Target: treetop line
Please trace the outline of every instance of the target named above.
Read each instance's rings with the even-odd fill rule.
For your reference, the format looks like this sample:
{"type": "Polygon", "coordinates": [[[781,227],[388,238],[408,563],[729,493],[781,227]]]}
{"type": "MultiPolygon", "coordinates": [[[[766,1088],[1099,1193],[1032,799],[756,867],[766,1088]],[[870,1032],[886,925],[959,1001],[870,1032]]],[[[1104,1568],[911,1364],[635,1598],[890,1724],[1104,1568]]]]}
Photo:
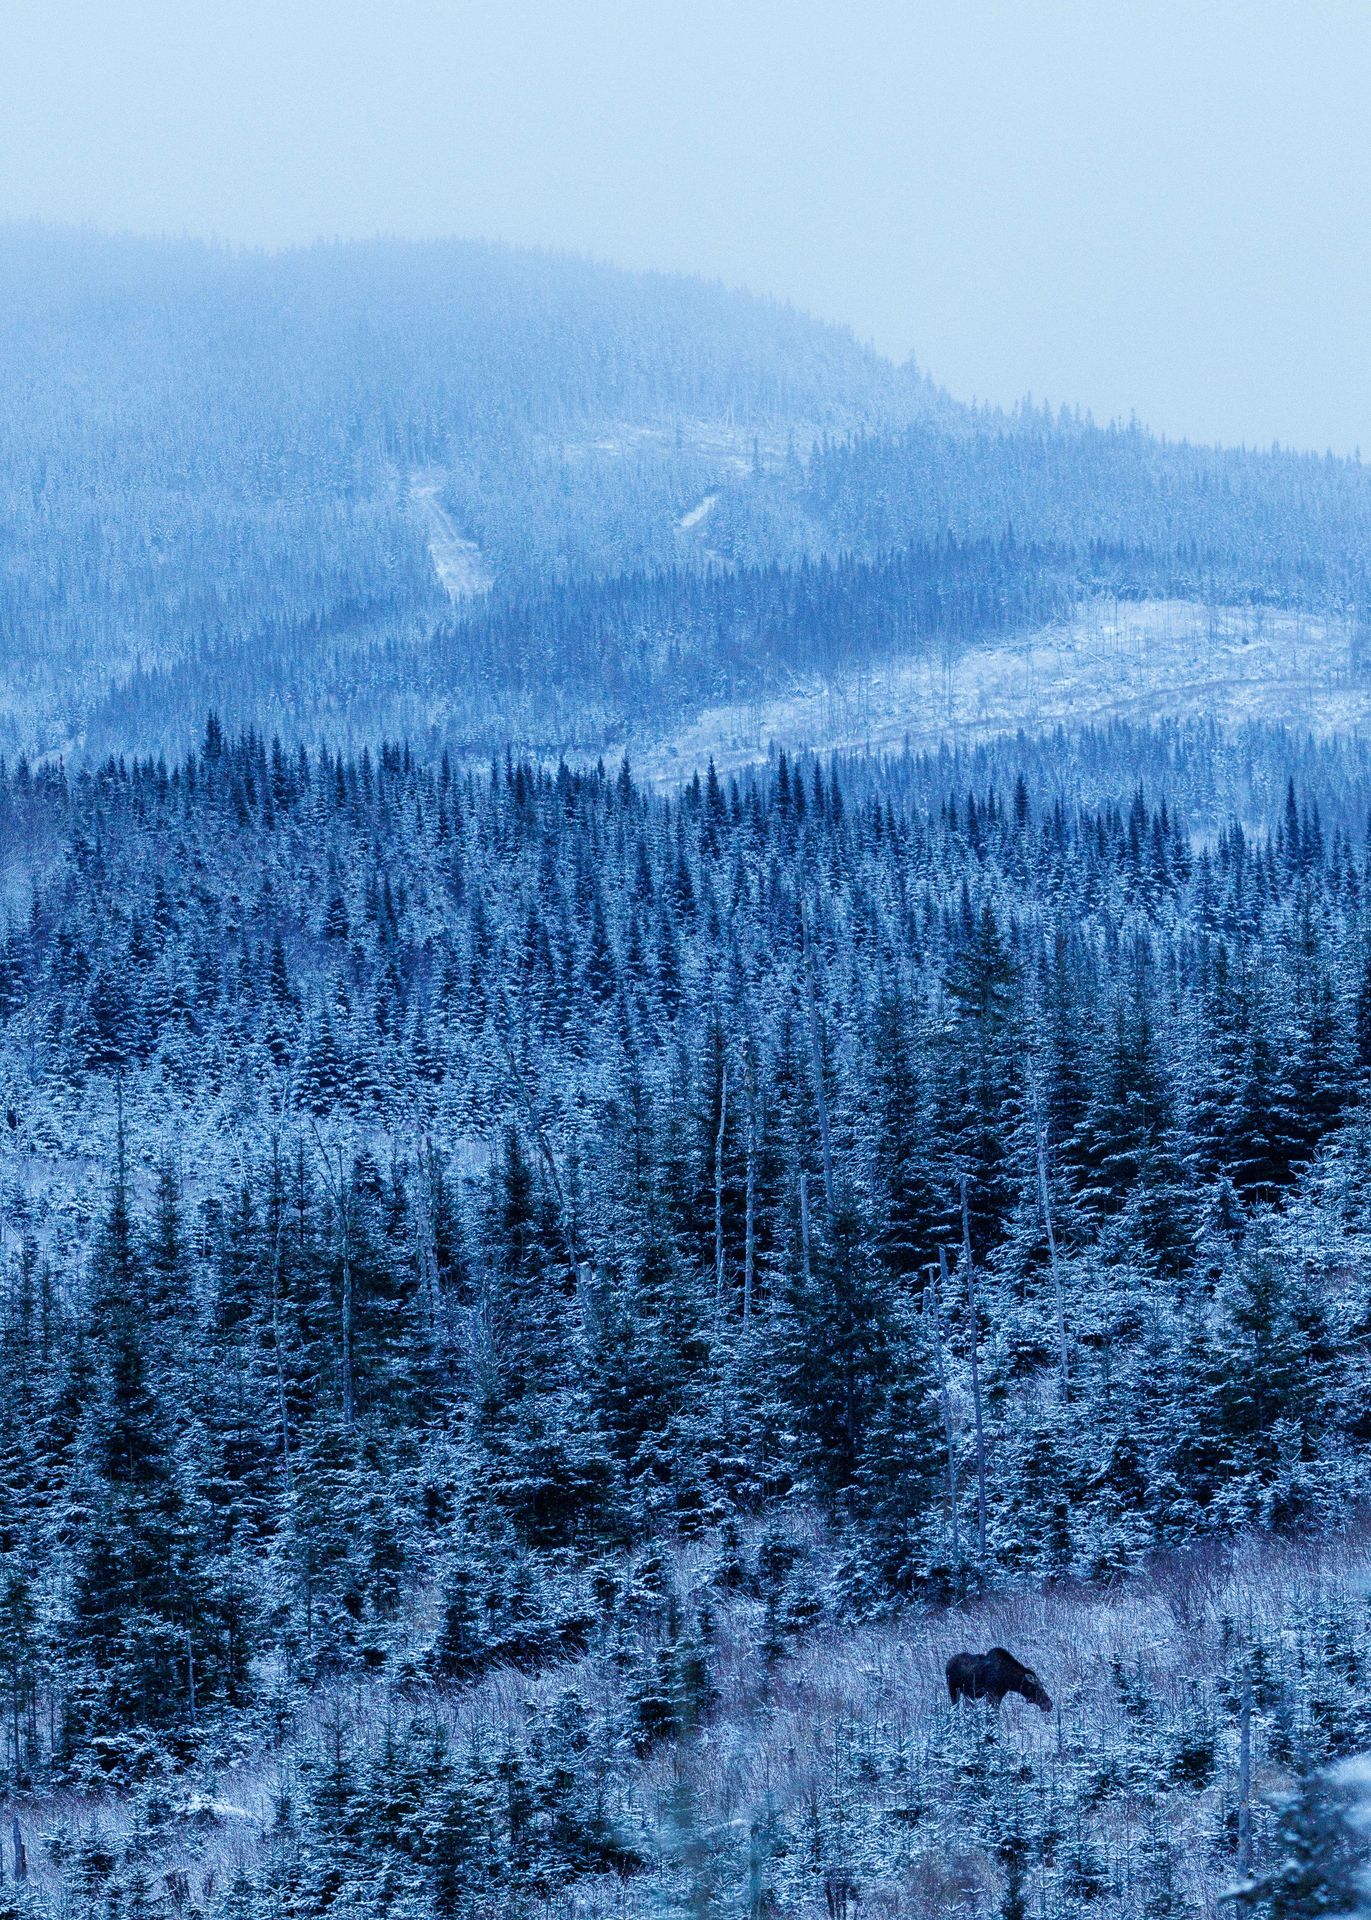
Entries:
{"type": "MultiPolygon", "coordinates": [[[[0,954],[7,1241],[0,1315],[0,1533],[6,1774],[13,1787],[134,1776],[142,1746],[184,1759],[265,1713],[276,1689],[371,1675],[441,1692],[495,1670],[595,1655],[625,1631],[620,1572],[678,1542],[756,1541],[732,1576],[766,1604],[772,1661],[821,1620],[857,1622],[1035,1580],[1113,1579],[1158,1552],[1260,1526],[1326,1528],[1367,1495],[1364,1409],[1371,1380],[1371,1194],[1366,1185],[1371,1014],[1363,754],[1254,729],[1237,742],[1201,726],[1135,742],[1144,785],[1118,790],[1118,733],[921,759],[788,761],[738,783],[699,778],[676,800],[640,792],[630,774],[498,763],[480,776],[388,746],[375,757],[285,751],[209,723],[202,749],[175,767],[140,760],[77,776],[19,766],[0,775],[0,826],[17,887],[0,954]],[[62,1138],[99,1142],[101,1161],[75,1190],[57,1161],[62,1138]]],[[[640,1751],[709,1716],[713,1604],[662,1577],[629,1662],[640,1751]]],[[[617,1857],[606,1827],[571,1850],[589,1873],[617,1857]]]]}

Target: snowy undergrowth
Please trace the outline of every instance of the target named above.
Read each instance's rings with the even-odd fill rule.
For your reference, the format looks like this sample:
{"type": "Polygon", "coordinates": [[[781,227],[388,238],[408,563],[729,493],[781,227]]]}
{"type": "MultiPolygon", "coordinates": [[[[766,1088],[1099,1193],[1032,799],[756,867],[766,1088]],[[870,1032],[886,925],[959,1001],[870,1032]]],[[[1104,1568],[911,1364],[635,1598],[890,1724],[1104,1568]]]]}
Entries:
{"type": "MultiPolygon", "coordinates": [[[[1144,1574],[1110,1587],[1021,1588],[952,1608],[918,1608],[853,1628],[819,1623],[786,1653],[776,1649],[773,1609],[749,1592],[747,1568],[762,1542],[694,1541],[657,1563],[623,1567],[624,1585],[653,1580],[708,1620],[708,1714],[687,1735],[644,1743],[641,1694],[627,1686],[624,1632],[607,1632],[587,1656],[527,1674],[504,1668],[465,1688],[350,1678],[277,1703],[276,1735],[189,1779],[157,1778],[123,1795],[62,1795],[17,1808],[30,1836],[31,1886],[57,1909],[91,1860],[141,1860],[147,1882],[218,1912],[220,1899],[280,1877],[282,1855],[327,1842],[316,1830],[320,1780],[346,1773],[361,1805],[393,1753],[443,1736],[463,1781],[487,1780],[515,1762],[536,1782],[552,1730],[576,1716],[578,1765],[634,1871],[586,1876],[508,1896],[505,1911],[594,1917],[665,1912],[925,1916],[960,1914],[1214,1915],[1236,1874],[1240,1705],[1250,1696],[1253,1728],[1252,1817],[1258,1859],[1295,1769],[1350,1753],[1371,1736],[1363,1683],[1371,1664],[1371,1535],[1363,1524],[1345,1539],[1300,1543],[1257,1540],[1160,1559],[1144,1574]],[[1011,1696],[1001,1713],[948,1706],[942,1668],[952,1651],[1003,1644],[1032,1660],[1054,1693],[1055,1711],[1044,1715],[1011,1696]]],[[[800,1516],[788,1545],[811,1578],[841,1579],[841,1544],[800,1516]]]]}

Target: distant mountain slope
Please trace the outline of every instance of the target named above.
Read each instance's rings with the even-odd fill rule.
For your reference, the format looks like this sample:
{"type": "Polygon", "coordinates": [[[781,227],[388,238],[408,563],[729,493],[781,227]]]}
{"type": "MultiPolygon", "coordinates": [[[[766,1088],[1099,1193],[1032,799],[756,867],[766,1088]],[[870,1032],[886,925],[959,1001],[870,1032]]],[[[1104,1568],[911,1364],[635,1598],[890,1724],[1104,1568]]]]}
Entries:
{"type": "Polygon", "coordinates": [[[1341,609],[1365,596],[1367,555],[1371,547],[1371,466],[1329,457],[1206,447],[1160,440],[1136,426],[1101,428],[1074,419],[1029,413],[1008,418],[912,423],[892,435],[864,433],[816,447],[797,491],[807,514],[835,550],[872,554],[915,540],[1017,540],[1073,547],[1098,572],[1155,592],[1163,575],[1220,598],[1249,597],[1341,609]]]}
{"type": "Polygon", "coordinates": [[[960,407],[912,368],[896,368],[842,330],[719,286],[473,243],[332,245],[276,255],[14,228],[0,242],[0,753],[180,752],[210,707],[288,738],[409,732],[479,753],[511,737],[534,750],[605,747],[677,730],[711,704],[768,698],[811,680],[1022,630],[1100,594],[1309,609],[1367,629],[1371,471],[1354,462],[1188,447],[1062,415],[996,415],[960,407]]]}
{"type": "Polygon", "coordinates": [[[0,232],[0,658],[11,745],[78,735],[88,700],[137,663],[156,668],[255,637],[274,622],[351,634],[435,619],[447,604],[411,494],[416,474],[439,489],[457,535],[474,543],[494,577],[526,587],[583,570],[685,560],[675,525],[726,463],[745,464],[753,446],[907,418],[942,401],[914,371],[896,369],[847,335],[782,307],[684,278],[630,275],[585,262],[467,243],[326,246],[272,256],[38,229],[0,232]]]}
{"type": "Polygon", "coordinates": [[[311,624],[277,625],[256,642],[203,650],[183,662],[136,673],[91,707],[86,719],[86,747],[97,756],[123,752],[131,740],[167,753],[198,730],[207,707],[237,715],[252,713],[266,735],[292,736],[302,716],[341,713],[354,740],[405,737],[483,760],[494,744],[514,740],[541,758],[633,749],[716,702],[754,699],[816,676],[839,679],[896,655],[939,647],[960,650],[966,635],[999,636],[1069,614],[1076,590],[1070,563],[1050,553],[986,543],[909,548],[871,560],[824,560],[701,571],[646,572],[551,585],[536,595],[469,601],[427,633],[350,647],[311,624]]]}

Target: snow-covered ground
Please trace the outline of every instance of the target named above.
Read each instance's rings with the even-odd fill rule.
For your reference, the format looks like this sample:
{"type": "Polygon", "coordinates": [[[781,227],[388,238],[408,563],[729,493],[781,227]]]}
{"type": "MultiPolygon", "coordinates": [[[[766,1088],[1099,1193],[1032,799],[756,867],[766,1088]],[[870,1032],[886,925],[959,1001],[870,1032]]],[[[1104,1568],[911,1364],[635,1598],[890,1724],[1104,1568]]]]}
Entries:
{"type": "Polygon", "coordinates": [[[712,511],[717,503],[718,493],[708,493],[700,501],[679,519],[678,526],[680,530],[687,531],[700,525],[712,511]]]}
{"type": "Polygon", "coordinates": [[[666,451],[675,446],[688,449],[714,463],[720,475],[743,476],[751,472],[756,458],[764,465],[778,464],[792,448],[804,453],[816,435],[800,426],[784,434],[748,432],[725,420],[682,418],[672,422],[613,421],[604,423],[592,436],[562,441],[559,450],[563,458],[571,462],[592,457],[630,458],[640,454],[666,451]]]}
{"type": "MultiPolygon", "coordinates": [[[[1223,1828],[1238,1803],[1241,1760],[1235,1678],[1243,1644],[1263,1648],[1263,1672],[1300,1676],[1284,1701],[1300,1737],[1344,1679],[1331,1635],[1362,1611],[1371,1557],[1363,1528],[1343,1537],[1299,1543],[1249,1537],[1165,1556],[1124,1581],[1005,1591],[961,1608],[919,1607],[852,1628],[822,1627],[801,1639],[778,1670],[768,1666],[762,1604],[705,1585],[718,1566],[717,1541],[684,1542],[666,1554],[674,1590],[710,1601],[716,1625],[712,1723],[700,1738],[628,1762],[630,1795],[651,1853],[668,1850],[687,1781],[702,1826],[726,1840],[766,1809],[798,1823],[832,1791],[844,1745],[861,1728],[864,1753],[885,1759],[848,1821],[862,1839],[882,1835],[880,1852],[864,1859],[870,1914],[971,1913],[970,1896],[993,1897],[1000,1880],[984,1834],[954,1825],[973,1768],[1024,1784],[1075,1814],[1071,1839],[1087,1861],[1131,1863],[1130,1879],[1144,1881],[1159,1816],[1171,1837],[1184,1911],[1215,1920],[1229,1910],[1215,1898],[1237,1878],[1223,1828]],[[943,1666],[952,1650],[1002,1644],[1030,1655],[1055,1696],[1055,1711],[1040,1716],[1012,1697],[998,1717],[949,1708],[943,1666]]],[[[240,1750],[217,1769],[168,1786],[161,1865],[180,1870],[198,1892],[210,1873],[223,1885],[264,1865],[263,1846],[304,1757],[315,1758],[346,1727],[354,1759],[381,1754],[396,1728],[421,1711],[454,1751],[519,1752],[530,1730],[572,1692],[597,1716],[622,1711],[623,1670],[601,1654],[525,1671],[502,1667],[469,1686],[417,1689],[413,1680],[350,1675],[290,1700],[281,1738],[240,1750]]],[[[53,1837],[81,1833],[120,1845],[138,1817],[128,1797],[64,1788],[22,1806],[33,1888],[60,1900],[64,1883],[50,1852],[53,1837]]],[[[1275,1756],[1276,1714],[1260,1701],[1251,1732],[1253,1821],[1264,1844],[1292,1776],[1275,1756]]],[[[555,1912],[602,1920],[659,1911],[660,1881],[640,1882],[637,1900],[617,1877],[585,1881],[555,1912]]],[[[436,1637],[436,1586],[408,1596],[410,1641],[420,1647],[436,1637]]],[[[1117,1916],[1099,1873],[1098,1910],[1117,1916]]],[[[796,1514],[791,1538],[805,1539],[805,1517],[796,1514]]]]}
{"type": "Polygon", "coordinates": [[[410,485],[410,498],[420,513],[428,536],[429,550],[440,582],[451,599],[458,600],[476,597],[489,591],[494,581],[477,545],[460,534],[439,498],[440,482],[429,478],[416,478],[410,485]]]}
{"type": "Polygon", "coordinates": [[[710,708],[666,740],[632,754],[639,777],[665,784],[688,777],[711,757],[722,772],[766,760],[775,745],[798,751],[921,749],[1015,732],[1127,719],[1208,717],[1229,725],[1250,719],[1289,723],[1321,734],[1371,727],[1371,677],[1356,666],[1351,627],[1315,616],[1257,608],[1209,608],[1197,602],[1100,602],[1083,605],[1069,623],[986,645],[942,646],[837,680],[808,682],[762,700],[710,708]]]}

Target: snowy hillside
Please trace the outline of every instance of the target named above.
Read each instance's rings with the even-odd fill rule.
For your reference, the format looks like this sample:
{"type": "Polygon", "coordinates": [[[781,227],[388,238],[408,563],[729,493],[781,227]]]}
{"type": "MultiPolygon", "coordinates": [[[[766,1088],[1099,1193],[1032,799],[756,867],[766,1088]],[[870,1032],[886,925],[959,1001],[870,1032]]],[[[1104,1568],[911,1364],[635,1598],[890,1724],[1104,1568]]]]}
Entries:
{"type": "Polygon", "coordinates": [[[972,411],[833,328],[715,286],[485,246],[371,244],[270,255],[25,229],[0,238],[0,1920],[1220,1920],[1347,1912],[1371,1847],[1358,1802],[1371,1750],[1371,481],[1360,463],[1190,447],[1064,415],[972,411]]]}
{"type": "Polygon", "coordinates": [[[883,752],[971,744],[1023,729],[1033,734],[1115,721],[1206,720],[1231,728],[1251,721],[1302,726],[1319,735],[1371,731],[1371,681],[1361,623],[1357,619],[1258,607],[1210,606],[1188,601],[1085,600],[1055,624],[969,645],[951,639],[915,654],[885,658],[856,672],[803,679],[790,692],[706,710],[676,732],[644,738],[632,757],[642,777],[671,786],[713,762],[722,773],[765,763],[781,746],[792,752],[883,752]]]}

